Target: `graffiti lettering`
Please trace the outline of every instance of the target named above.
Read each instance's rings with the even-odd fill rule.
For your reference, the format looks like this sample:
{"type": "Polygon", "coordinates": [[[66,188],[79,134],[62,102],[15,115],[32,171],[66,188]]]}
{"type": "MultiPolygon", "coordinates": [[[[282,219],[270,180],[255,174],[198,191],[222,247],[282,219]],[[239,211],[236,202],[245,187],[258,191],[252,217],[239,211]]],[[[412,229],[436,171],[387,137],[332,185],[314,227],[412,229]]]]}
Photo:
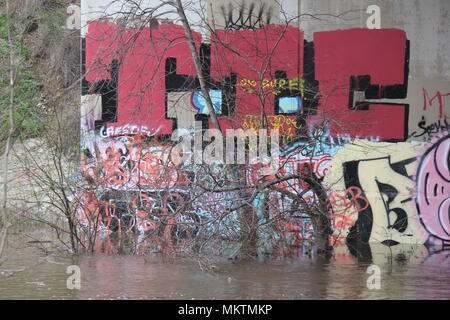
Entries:
{"type": "Polygon", "coordinates": [[[244,88],[245,92],[250,93],[256,93],[258,88],[264,89],[269,88],[274,91],[271,92],[276,95],[280,94],[284,90],[299,90],[301,95],[303,98],[304,94],[305,79],[300,78],[286,79],[276,79],[272,80],[268,79],[263,79],[260,83],[260,81],[243,78],[239,81],[237,85],[244,88]]]}
{"type": "Polygon", "coordinates": [[[428,107],[431,107],[436,99],[438,101],[439,111],[439,117],[440,119],[444,118],[444,114],[443,112],[445,104],[444,97],[449,97],[450,95],[450,91],[449,93],[441,94],[438,90],[436,93],[433,97],[430,98],[430,94],[428,93],[427,89],[423,88],[423,102],[424,100],[423,106],[423,110],[426,111],[428,107]]]}
{"type": "Polygon", "coordinates": [[[408,42],[404,31],[391,29],[382,30],[352,29],[326,32],[318,32],[314,34],[315,61],[316,68],[315,75],[320,84],[321,102],[320,117],[334,118],[335,125],[330,126],[331,135],[349,133],[353,136],[365,137],[370,136],[379,136],[381,141],[404,141],[407,137],[407,123],[409,106],[404,104],[370,103],[362,101],[355,101],[359,91],[367,99],[394,98],[406,98],[409,56],[408,42]],[[374,86],[371,82],[378,83],[374,86]]]}
{"type": "Polygon", "coordinates": [[[432,138],[434,136],[439,133],[449,131],[450,129],[450,125],[446,118],[444,119],[440,119],[433,123],[429,124],[428,125],[426,119],[423,115],[422,118],[419,122],[418,127],[423,131],[419,132],[415,131],[411,133],[410,137],[415,137],[413,138],[421,137],[425,137],[428,139],[432,138]]]}
{"type": "Polygon", "coordinates": [[[153,132],[148,129],[147,126],[143,125],[134,125],[126,124],[122,126],[118,126],[108,125],[107,127],[103,126],[100,130],[100,136],[104,138],[109,137],[119,136],[136,135],[141,135],[150,136],[154,135],[158,133],[158,129],[157,129],[153,132]]]}

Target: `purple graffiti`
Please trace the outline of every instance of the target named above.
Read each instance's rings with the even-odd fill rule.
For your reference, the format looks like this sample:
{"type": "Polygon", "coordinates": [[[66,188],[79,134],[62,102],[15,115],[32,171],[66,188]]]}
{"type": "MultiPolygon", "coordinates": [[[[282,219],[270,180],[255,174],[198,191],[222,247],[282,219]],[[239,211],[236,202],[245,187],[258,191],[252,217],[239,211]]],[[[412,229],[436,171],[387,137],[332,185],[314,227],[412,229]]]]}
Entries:
{"type": "Polygon", "coordinates": [[[450,134],[440,139],[429,148],[423,156],[417,172],[417,197],[416,199],[418,211],[422,222],[427,231],[434,236],[443,240],[450,240],[450,134]]]}

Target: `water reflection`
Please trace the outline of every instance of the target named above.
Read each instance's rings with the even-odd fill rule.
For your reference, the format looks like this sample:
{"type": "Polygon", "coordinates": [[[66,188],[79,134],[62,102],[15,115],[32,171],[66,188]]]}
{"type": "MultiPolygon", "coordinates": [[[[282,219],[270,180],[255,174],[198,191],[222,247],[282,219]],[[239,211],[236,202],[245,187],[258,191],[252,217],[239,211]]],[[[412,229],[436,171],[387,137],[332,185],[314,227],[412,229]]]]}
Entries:
{"type": "Polygon", "coordinates": [[[327,258],[305,254],[305,250],[292,250],[290,255],[282,258],[270,256],[265,256],[258,260],[236,262],[227,260],[214,261],[214,268],[210,268],[208,272],[203,271],[196,259],[175,258],[168,262],[158,255],[147,256],[127,255],[105,255],[99,254],[76,257],[62,257],[55,255],[44,254],[36,249],[28,247],[15,248],[10,244],[7,252],[9,259],[0,267],[0,271],[17,270],[22,267],[27,268],[10,276],[0,275],[0,299],[450,299],[450,252],[444,248],[428,248],[424,246],[400,245],[390,247],[380,244],[353,248],[341,247],[335,248],[333,255],[327,258]],[[81,267],[81,290],[68,290],[66,286],[67,277],[66,268],[74,263],[81,267]],[[379,265],[381,272],[381,290],[369,290],[366,284],[369,276],[366,269],[373,264],[379,265]],[[359,248],[364,252],[354,254],[359,248]]]}

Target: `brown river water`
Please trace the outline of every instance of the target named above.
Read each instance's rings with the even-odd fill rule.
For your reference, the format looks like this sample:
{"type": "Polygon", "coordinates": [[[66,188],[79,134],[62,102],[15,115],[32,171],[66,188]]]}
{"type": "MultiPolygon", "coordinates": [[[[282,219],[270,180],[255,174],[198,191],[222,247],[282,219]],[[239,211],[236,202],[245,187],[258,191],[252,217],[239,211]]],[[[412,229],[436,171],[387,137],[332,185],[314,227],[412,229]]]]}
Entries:
{"type": "Polygon", "coordinates": [[[6,253],[7,260],[0,266],[0,299],[271,299],[450,299],[450,250],[434,250],[423,246],[399,245],[392,247],[381,245],[370,245],[370,258],[356,258],[344,248],[337,248],[332,256],[328,258],[303,254],[301,248],[293,248],[292,253],[289,257],[268,256],[255,260],[241,261],[217,260],[206,268],[197,259],[178,258],[166,259],[157,255],[148,256],[128,255],[85,255],[77,257],[40,251],[28,238],[17,241],[17,233],[9,237],[6,253]],[[69,265],[79,266],[81,275],[80,289],[68,289],[67,280],[70,275],[66,272],[69,265]],[[367,283],[372,274],[367,272],[370,265],[376,265],[380,272],[380,287],[370,289],[367,283]]]}

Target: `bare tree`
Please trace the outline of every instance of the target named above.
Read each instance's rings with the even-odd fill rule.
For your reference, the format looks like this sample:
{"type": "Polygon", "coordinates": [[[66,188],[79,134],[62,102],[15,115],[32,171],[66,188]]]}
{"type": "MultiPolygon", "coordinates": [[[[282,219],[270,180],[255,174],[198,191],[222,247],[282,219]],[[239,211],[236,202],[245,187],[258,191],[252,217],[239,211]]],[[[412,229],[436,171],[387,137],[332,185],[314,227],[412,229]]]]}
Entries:
{"type": "Polygon", "coordinates": [[[2,211],[0,215],[0,258],[1,258],[6,240],[8,229],[10,225],[8,221],[9,216],[8,209],[8,175],[10,150],[13,143],[12,138],[15,130],[13,117],[14,105],[15,86],[17,71],[17,60],[14,54],[13,39],[11,28],[11,17],[12,13],[10,10],[10,5],[8,0],[6,2],[6,18],[9,58],[9,99],[8,110],[9,128],[3,158],[3,181],[2,204],[2,211]]]}
{"type": "MultiPolygon", "coordinates": [[[[43,223],[53,228],[60,237],[61,243],[68,251],[76,252],[78,246],[72,221],[73,213],[73,183],[69,179],[74,172],[69,164],[78,164],[77,150],[73,147],[73,138],[78,138],[78,112],[69,111],[78,109],[78,88],[81,80],[67,77],[61,82],[58,73],[65,67],[74,69],[74,64],[69,61],[67,57],[62,57],[69,41],[74,38],[79,43],[79,34],[68,38],[69,31],[55,33],[55,28],[60,29],[58,18],[62,8],[65,12],[63,0],[49,4],[37,2],[22,7],[20,3],[5,2],[5,27],[7,31],[8,65],[8,110],[2,114],[3,131],[1,139],[4,145],[3,159],[2,210],[0,217],[0,229],[4,225],[0,238],[1,249],[6,243],[7,226],[16,223],[39,226],[43,223]],[[61,209],[58,216],[49,212],[49,207],[61,209]],[[57,45],[61,49],[49,51],[57,45]],[[45,74],[40,74],[40,70],[45,70],[45,74]],[[69,126],[75,123],[75,128],[69,126]]],[[[77,60],[75,68],[81,66],[77,60]]],[[[76,45],[75,54],[80,48],[76,45]]],[[[78,56],[72,53],[71,58],[78,56]]]]}

